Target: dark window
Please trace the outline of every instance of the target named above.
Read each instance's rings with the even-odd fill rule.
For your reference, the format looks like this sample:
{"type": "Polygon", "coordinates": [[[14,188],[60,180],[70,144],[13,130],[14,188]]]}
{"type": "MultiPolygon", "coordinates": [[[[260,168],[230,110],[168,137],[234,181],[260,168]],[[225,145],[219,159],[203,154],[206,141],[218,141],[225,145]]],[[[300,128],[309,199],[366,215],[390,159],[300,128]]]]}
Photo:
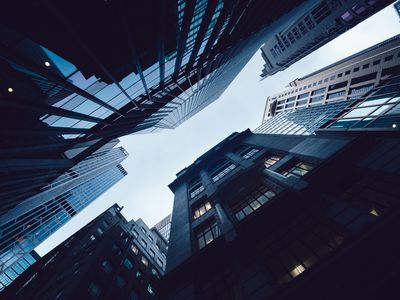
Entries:
{"type": "Polygon", "coordinates": [[[339,77],[337,78],[342,77],[343,74],[341,73],[340,73],[336,76],[339,77]]]}
{"type": "Polygon", "coordinates": [[[112,267],[111,263],[109,261],[105,260],[104,262],[103,260],[102,266],[103,270],[107,273],[111,273],[113,268],[112,267]]]}
{"type": "Polygon", "coordinates": [[[364,64],[362,68],[365,69],[367,69],[369,66],[369,64],[364,64]]]}
{"type": "Polygon", "coordinates": [[[212,207],[208,200],[204,202],[203,202],[199,205],[194,208],[193,211],[193,218],[194,220],[200,217],[204,214],[209,210],[212,208],[212,207]]]}
{"type": "Polygon", "coordinates": [[[198,244],[199,249],[203,248],[214,240],[220,236],[220,231],[216,221],[212,219],[212,222],[209,222],[202,226],[200,229],[196,230],[196,236],[198,244]]]}
{"type": "Polygon", "coordinates": [[[362,76],[354,78],[351,81],[351,85],[360,83],[366,81],[372,80],[376,78],[377,72],[373,72],[375,73],[372,73],[362,76]]]}
{"type": "Polygon", "coordinates": [[[143,247],[146,248],[147,246],[146,240],[145,242],[142,238],[141,241],[140,241],[143,247]]]}
{"type": "Polygon", "coordinates": [[[281,170],[280,173],[285,176],[293,175],[297,177],[301,177],[305,175],[310,171],[313,169],[313,165],[312,165],[308,163],[299,161],[295,161],[286,167],[281,170]]]}
{"type": "Polygon", "coordinates": [[[89,294],[95,298],[97,298],[101,296],[101,290],[99,286],[92,282],[92,283],[89,284],[88,290],[89,294]]]}
{"type": "Polygon", "coordinates": [[[332,75],[330,78],[330,80],[334,80],[335,79],[335,75],[332,75]]]}
{"type": "Polygon", "coordinates": [[[120,275],[119,274],[116,278],[116,282],[118,287],[124,287],[126,284],[126,280],[120,275]]]}
{"type": "Polygon", "coordinates": [[[123,262],[124,266],[128,269],[129,269],[129,270],[133,268],[133,264],[132,262],[129,258],[125,258],[123,262]]]}
{"type": "Polygon", "coordinates": [[[377,60],[373,62],[373,65],[377,65],[380,64],[380,60],[377,60]]]}
{"type": "Polygon", "coordinates": [[[163,263],[158,257],[157,259],[157,264],[161,267],[163,267],[163,263]]]}
{"type": "Polygon", "coordinates": [[[345,87],[347,86],[347,81],[342,81],[344,82],[340,82],[335,84],[330,85],[328,89],[329,91],[345,87]]]}
{"type": "Polygon", "coordinates": [[[393,59],[393,55],[391,55],[386,57],[385,57],[384,61],[386,62],[392,60],[393,59]]]}
{"type": "Polygon", "coordinates": [[[353,69],[353,72],[358,72],[360,68],[358,67],[357,67],[353,69]]]}
{"type": "Polygon", "coordinates": [[[349,75],[350,74],[350,70],[347,70],[345,73],[345,75],[349,75]]]}
{"type": "Polygon", "coordinates": [[[251,193],[251,194],[232,206],[232,211],[236,218],[238,222],[243,219],[265,204],[272,198],[277,194],[266,186],[261,186],[251,193]]]}

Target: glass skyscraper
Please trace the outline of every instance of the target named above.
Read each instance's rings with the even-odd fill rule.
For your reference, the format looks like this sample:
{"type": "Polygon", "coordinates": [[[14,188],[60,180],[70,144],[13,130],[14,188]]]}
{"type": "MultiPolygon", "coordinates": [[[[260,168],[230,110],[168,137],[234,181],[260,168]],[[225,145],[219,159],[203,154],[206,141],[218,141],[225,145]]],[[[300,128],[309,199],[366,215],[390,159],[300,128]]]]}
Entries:
{"type": "Polygon", "coordinates": [[[1,105],[5,107],[0,112],[1,139],[0,144],[0,158],[7,160],[5,167],[0,170],[0,200],[3,200],[0,209],[6,211],[28,197],[114,138],[137,132],[151,132],[166,128],[174,128],[198,112],[218,98],[259,48],[273,28],[302,15],[307,6],[303,0],[277,1],[268,2],[261,0],[252,1],[218,0],[214,1],[198,0],[194,1],[166,0],[156,4],[152,1],[85,1],[77,6],[67,1],[29,3],[17,1],[10,2],[0,13],[0,70],[6,79],[0,83],[1,105]],[[102,22],[93,22],[88,15],[96,16],[102,22]],[[24,122],[16,122],[14,116],[18,116],[24,122]]]}
{"type": "Polygon", "coordinates": [[[314,134],[316,130],[325,130],[332,128],[347,130],[356,130],[362,128],[368,128],[376,130],[394,130],[399,128],[398,111],[398,92],[400,69],[400,36],[397,35],[362,51],[289,83],[289,89],[267,98],[262,125],[255,129],[255,133],[278,134],[290,134],[301,135],[314,134]]]}
{"type": "Polygon", "coordinates": [[[43,187],[39,193],[30,197],[0,217],[0,269],[2,274],[0,280],[3,288],[17,276],[20,263],[32,250],[93,201],[128,174],[120,164],[129,154],[121,147],[96,152],[70,169],[51,183],[43,187]]]}

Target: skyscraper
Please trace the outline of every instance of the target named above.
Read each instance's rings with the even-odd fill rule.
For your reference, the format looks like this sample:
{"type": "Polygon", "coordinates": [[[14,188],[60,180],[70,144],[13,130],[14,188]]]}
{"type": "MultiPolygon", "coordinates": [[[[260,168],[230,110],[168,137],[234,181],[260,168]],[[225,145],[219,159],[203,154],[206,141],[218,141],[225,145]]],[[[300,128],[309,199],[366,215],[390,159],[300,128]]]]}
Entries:
{"type": "Polygon", "coordinates": [[[347,1],[343,0],[337,0],[331,1],[324,0],[320,1],[309,1],[309,6],[304,10],[304,14],[297,18],[293,18],[288,22],[280,26],[261,48],[261,55],[265,62],[261,77],[265,78],[285,69],[302,58],[306,56],[333,39],[375,13],[379,10],[393,2],[394,1],[382,1],[372,0],[368,1],[360,0],[347,1]]]}
{"type": "Polygon", "coordinates": [[[170,232],[171,224],[171,214],[170,214],[164,218],[152,227],[155,229],[160,233],[167,242],[169,241],[170,232]]]}
{"type": "Polygon", "coordinates": [[[309,136],[254,134],[248,130],[232,134],[197,159],[194,163],[180,171],[170,187],[175,194],[166,275],[161,282],[163,299],[278,299],[367,299],[388,298],[398,293],[397,276],[399,268],[397,234],[400,228],[399,217],[400,142],[398,131],[344,131],[334,129],[309,136]]]}
{"type": "Polygon", "coordinates": [[[14,268],[19,266],[19,261],[29,254],[32,250],[93,201],[128,174],[120,164],[129,154],[121,147],[119,147],[96,152],[70,169],[65,173],[43,188],[35,195],[30,197],[4,214],[0,218],[0,269],[3,286],[18,275],[14,268]]]}
{"type": "MultiPolygon", "coordinates": [[[[382,119],[388,119],[389,114],[394,118],[397,102],[396,97],[392,98],[396,93],[400,71],[400,36],[398,35],[301,78],[293,81],[289,84],[290,88],[282,92],[267,98],[262,125],[254,132],[274,134],[312,134],[319,128],[327,126],[326,122],[347,114],[347,126],[357,128],[364,126],[388,129],[399,122],[393,119],[391,124],[375,121],[382,115],[388,115],[382,119]],[[363,116],[368,117],[363,121],[356,124],[350,124],[351,120],[355,122],[363,116]],[[355,109],[354,113],[348,114],[347,112],[355,109]],[[377,96],[383,100],[376,100],[377,96]],[[359,109],[366,106],[364,110],[359,109]]],[[[341,123],[344,127],[345,122],[340,121],[334,125],[337,129],[341,123]]]]}
{"type": "MultiPolygon", "coordinates": [[[[162,1],[96,1],[90,0],[77,4],[70,1],[45,1],[27,2],[18,0],[8,2],[0,13],[0,60],[0,70],[6,79],[0,82],[0,105],[5,108],[0,110],[1,139],[0,152],[4,165],[0,171],[1,185],[0,200],[9,199],[15,204],[36,193],[37,189],[47,184],[114,138],[137,132],[153,131],[164,128],[174,128],[218,98],[273,30],[292,20],[300,18],[309,5],[309,1],[300,0],[278,1],[199,0],[195,1],[172,0],[162,1]],[[94,16],[98,23],[87,16],[94,16]],[[13,116],[19,116],[20,122],[13,116]]],[[[369,11],[374,11],[385,6],[387,1],[377,1],[369,11]]]]}
{"type": "MultiPolygon", "coordinates": [[[[155,247],[155,242],[143,247],[142,237],[136,236],[133,230],[139,229],[145,223],[132,221],[128,222],[121,213],[121,208],[115,204],[43,257],[12,283],[0,296],[10,299],[34,299],[41,300],[45,298],[54,299],[118,299],[125,300],[140,299],[158,299],[157,290],[159,278],[163,273],[163,268],[156,261],[161,257],[159,252],[155,247]]],[[[152,237],[152,233],[149,231],[144,234],[148,237],[152,237]]]]}

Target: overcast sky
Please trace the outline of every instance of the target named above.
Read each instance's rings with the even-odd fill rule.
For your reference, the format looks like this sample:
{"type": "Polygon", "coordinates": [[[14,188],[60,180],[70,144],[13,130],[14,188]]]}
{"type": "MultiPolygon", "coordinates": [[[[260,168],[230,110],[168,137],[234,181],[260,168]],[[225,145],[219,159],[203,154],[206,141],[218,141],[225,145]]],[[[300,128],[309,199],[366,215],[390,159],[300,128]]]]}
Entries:
{"type": "Polygon", "coordinates": [[[41,255],[45,254],[113,204],[117,203],[124,208],[122,213],[128,220],[142,218],[148,226],[152,226],[172,211],[173,195],[168,186],[175,178],[175,174],[185,167],[191,164],[198,157],[218,143],[234,131],[240,132],[248,128],[253,129],[260,125],[267,96],[282,91],[290,81],[303,76],[325,66],[400,33],[399,18],[393,7],[389,6],[295,64],[286,70],[262,81],[258,81],[263,64],[260,52],[257,52],[220,98],[206,108],[174,130],[165,130],[158,133],[132,135],[121,138],[121,145],[131,154],[122,164],[128,173],[126,177],[87,207],[37,248],[37,252],[41,255]]]}

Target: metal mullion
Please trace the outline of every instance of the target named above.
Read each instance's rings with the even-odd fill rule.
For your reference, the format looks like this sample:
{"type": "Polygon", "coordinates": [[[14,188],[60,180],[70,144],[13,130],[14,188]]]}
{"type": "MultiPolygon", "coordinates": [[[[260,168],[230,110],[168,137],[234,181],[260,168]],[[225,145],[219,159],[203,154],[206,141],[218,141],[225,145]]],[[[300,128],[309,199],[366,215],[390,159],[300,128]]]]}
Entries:
{"type": "Polygon", "coordinates": [[[37,65],[27,60],[12,53],[6,48],[0,44],[0,49],[3,54],[5,53],[4,58],[7,60],[13,61],[14,63],[35,73],[65,88],[66,89],[71,91],[79,95],[92,101],[101,106],[105,107],[114,112],[122,116],[122,115],[118,110],[99,99],[86,91],[73,84],[69,82],[57,75],[47,70],[43,69],[43,67],[37,65]]]}
{"type": "MultiPolygon", "coordinates": [[[[112,80],[117,86],[133,104],[137,106],[135,102],[134,102],[112,74],[108,70],[97,58],[92,52],[84,43],[79,37],[69,24],[62,14],[53,7],[50,3],[50,1],[45,1],[45,6],[51,10],[53,14],[59,18],[66,29],[71,36],[76,40],[78,44],[86,53],[92,60],[108,78],[112,80]]],[[[122,116],[118,111],[117,109],[117,113],[118,113],[122,116]]]]}

